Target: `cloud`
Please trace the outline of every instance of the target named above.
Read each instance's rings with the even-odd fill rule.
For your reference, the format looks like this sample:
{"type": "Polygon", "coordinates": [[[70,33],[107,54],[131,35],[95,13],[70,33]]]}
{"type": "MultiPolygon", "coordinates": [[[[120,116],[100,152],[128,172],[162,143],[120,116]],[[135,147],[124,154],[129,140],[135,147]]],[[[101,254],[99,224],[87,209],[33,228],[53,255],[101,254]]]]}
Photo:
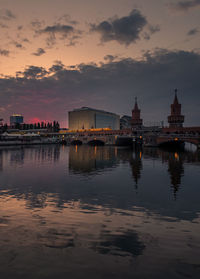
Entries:
{"type": "Polygon", "coordinates": [[[28,66],[25,70],[24,72],[18,72],[17,74],[18,76],[22,75],[24,77],[22,78],[29,79],[38,79],[46,76],[48,72],[42,67],[32,66],[28,66]]]}
{"type": "Polygon", "coordinates": [[[16,47],[17,48],[18,48],[22,49],[23,47],[21,43],[16,42],[14,43],[16,47]]]}
{"type": "Polygon", "coordinates": [[[63,15],[56,20],[56,24],[64,22],[70,24],[74,25],[78,24],[78,21],[74,20],[72,20],[70,15],[66,14],[63,15]]]}
{"type": "Polygon", "coordinates": [[[17,28],[18,30],[22,30],[23,29],[23,25],[19,25],[17,28]]]}
{"type": "Polygon", "coordinates": [[[11,20],[16,18],[16,17],[12,12],[11,10],[5,9],[0,9],[0,19],[3,20],[7,20],[5,21],[11,20]]]}
{"type": "Polygon", "coordinates": [[[105,57],[104,55],[104,60],[108,62],[112,62],[118,58],[118,56],[116,55],[106,55],[105,57]]]}
{"type": "Polygon", "coordinates": [[[187,34],[189,36],[194,36],[195,35],[200,31],[196,28],[192,28],[194,29],[189,30],[187,34]]]}
{"type": "Polygon", "coordinates": [[[49,68],[49,72],[55,72],[53,73],[64,70],[65,68],[64,64],[60,61],[58,60],[53,62],[55,62],[55,64],[54,64],[49,68]]]}
{"type": "Polygon", "coordinates": [[[0,22],[0,27],[3,28],[8,28],[8,25],[4,24],[5,23],[0,22]]]}
{"type": "MultiPolygon", "coordinates": [[[[101,38],[100,38],[102,43],[108,42],[111,41],[116,41],[121,44],[128,45],[135,42],[140,39],[140,35],[143,30],[148,24],[146,17],[142,15],[140,11],[134,8],[128,16],[126,16],[119,18],[117,17],[113,18],[103,21],[98,24],[91,24],[90,27],[90,31],[99,33],[101,38]]],[[[145,32],[147,33],[149,37],[154,33],[160,30],[158,26],[153,26],[149,25],[148,27],[148,31],[145,32]]]]}
{"type": "Polygon", "coordinates": [[[0,54],[1,56],[5,56],[8,57],[10,52],[9,51],[4,49],[0,49],[0,54]]]}
{"type": "Polygon", "coordinates": [[[152,34],[153,35],[155,33],[160,31],[160,27],[161,26],[157,25],[152,26],[154,25],[148,25],[147,29],[148,30],[143,33],[143,38],[146,40],[150,40],[152,34]]]}
{"type": "Polygon", "coordinates": [[[153,52],[146,52],[140,60],[136,60],[132,58],[119,58],[116,60],[107,60],[98,65],[94,63],[82,64],[70,67],[65,67],[61,61],[55,61],[53,65],[48,70],[41,67],[33,66],[28,66],[24,71],[17,73],[16,79],[15,77],[0,78],[0,89],[1,107],[7,107],[8,103],[11,106],[2,114],[2,118],[6,119],[15,111],[19,111],[24,114],[26,119],[37,117],[41,119],[57,119],[58,121],[67,122],[67,111],[71,110],[78,107],[87,106],[106,110],[121,114],[126,114],[130,115],[134,104],[134,97],[138,95],[138,101],[144,121],[148,120],[153,121],[165,120],[165,124],[170,111],[170,105],[173,100],[174,95],[173,88],[178,88],[178,96],[183,108],[183,113],[186,117],[186,125],[199,125],[200,114],[199,110],[200,102],[200,94],[199,96],[200,82],[199,76],[200,68],[200,54],[195,52],[183,51],[171,51],[164,49],[158,49],[153,52]]]}
{"type": "Polygon", "coordinates": [[[174,10],[182,11],[186,11],[184,12],[191,10],[189,9],[198,8],[196,7],[200,6],[200,0],[182,0],[177,3],[173,3],[169,4],[169,7],[174,10]]]}
{"type": "Polygon", "coordinates": [[[31,53],[36,56],[40,56],[46,53],[44,49],[42,48],[38,48],[36,52],[35,53],[31,53]]]}
{"type": "Polygon", "coordinates": [[[42,28],[44,26],[45,22],[37,19],[34,20],[30,22],[32,23],[30,23],[32,27],[34,30],[38,30],[42,28]]]}
{"type": "Polygon", "coordinates": [[[74,31],[74,27],[73,27],[69,25],[64,25],[56,24],[58,25],[48,26],[41,30],[38,31],[41,33],[45,33],[50,34],[48,33],[52,34],[59,33],[65,36],[67,36],[74,31]]]}
{"type": "Polygon", "coordinates": [[[36,34],[42,35],[40,34],[45,34],[48,36],[46,40],[47,45],[50,47],[54,45],[56,43],[56,39],[58,39],[63,40],[68,39],[68,44],[66,45],[73,45],[75,44],[77,39],[81,37],[80,36],[82,33],[82,31],[74,28],[72,25],[67,25],[55,24],[57,25],[46,26],[45,28],[36,30],[36,34]]]}

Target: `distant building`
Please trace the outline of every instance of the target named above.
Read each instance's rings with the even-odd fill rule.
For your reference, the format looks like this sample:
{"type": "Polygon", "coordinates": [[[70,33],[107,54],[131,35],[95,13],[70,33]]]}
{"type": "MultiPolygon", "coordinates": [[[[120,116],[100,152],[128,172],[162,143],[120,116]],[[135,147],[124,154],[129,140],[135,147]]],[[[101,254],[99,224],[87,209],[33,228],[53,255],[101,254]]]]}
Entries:
{"type": "Polygon", "coordinates": [[[22,124],[24,120],[23,121],[23,116],[19,114],[12,114],[14,115],[10,116],[10,126],[13,126],[17,124],[22,124]]]}
{"type": "Polygon", "coordinates": [[[120,120],[120,129],[122,130],[123,129],[127,129],[131,128],[131,123],[132,117],[127,115],[125,115],[121,117],[120,120]]]}
{"type": "Polygon", "coordinates": [[[143,122],[143,121],[140,117],[140,112],[141,112],[139,108],[138,109],[137,98],[135,98],[135,105],[133,110],[132,111],[132,117],[131,124],[132,128],[142,128],[143,122]]]}
{"type": "Polygon", "coordinates": [[[77,130],[84,129],[88,130],[88,129],[109,128],[115,130],[119,130],[120,126],[120,119],[119,115],[113,113],[95,109],[87,107],[83,107],[79,109],[74,109],[73,111],[69,111],[68,114],[69,129],[72,130],[77,130]]]}
{"type": "Polygon", "coordinates": [[[175,89],[175,95],[173,104],[171,104],[171,114],[172,115],[168,116],[168,121],[170,129],[171,128],[183,127],[184,120],[184,116],[182,115],[181,114],[181,104],[179,104],[177,96],[177,89],[175,89]]]}

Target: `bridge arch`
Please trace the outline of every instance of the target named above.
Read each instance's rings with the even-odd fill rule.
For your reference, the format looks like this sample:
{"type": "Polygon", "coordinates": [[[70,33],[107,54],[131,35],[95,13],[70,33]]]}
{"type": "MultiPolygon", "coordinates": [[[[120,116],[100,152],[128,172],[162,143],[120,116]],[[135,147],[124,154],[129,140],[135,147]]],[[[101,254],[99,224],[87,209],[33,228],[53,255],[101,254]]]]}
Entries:
{"type": "Polygon", "coordinates": [[[94,140],[90,140],[88,143],[88,145],[97,146],[101,146],[105,145],[105,142],[102,140],[96,139],[92,139],[94,140]]]}
{"type": "Polygon", "coordinates": [[[157,142],[158,145],[161,146],[174,146],[178,147],[182,145],[183,147],[185,143],[189,143],[197,146],[198,149],[200,146],[200,138],[188,136],[170,137],[172,136],[160,136],[162,137],[158,137],[157,142]]]}
{"type": "Polygon", "coordinates": [[[83,144],[81,140],[72,140],[71,143],[71,145],[82,145],[83,144]]]}

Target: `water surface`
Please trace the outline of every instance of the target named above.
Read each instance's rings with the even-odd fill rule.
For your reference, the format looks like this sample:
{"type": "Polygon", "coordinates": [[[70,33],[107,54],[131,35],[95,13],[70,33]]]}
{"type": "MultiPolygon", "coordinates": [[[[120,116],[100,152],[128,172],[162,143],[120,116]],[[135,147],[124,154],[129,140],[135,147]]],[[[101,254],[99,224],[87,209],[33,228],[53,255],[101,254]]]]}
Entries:
{"type": "Polygon", "coordinates": [[[196,152],[169,152],[156,149],[149,149],[136,151],[114,147],[99,147],[46,145],[48,146],[17,147],[0,149],[0,275],[2,279],[11,278],[114,278],[200,278],[200,154],[196,152]]]}

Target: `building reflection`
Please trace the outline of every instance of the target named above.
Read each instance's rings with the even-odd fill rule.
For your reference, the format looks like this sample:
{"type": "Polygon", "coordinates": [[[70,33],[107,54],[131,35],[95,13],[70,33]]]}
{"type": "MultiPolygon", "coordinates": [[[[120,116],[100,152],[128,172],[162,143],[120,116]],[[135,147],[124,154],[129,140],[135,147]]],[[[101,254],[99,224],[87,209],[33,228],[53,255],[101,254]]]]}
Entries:
{"type": "Polygon", "coordinates": [[[8,148],[2,151],[3,153],[2,157],[4,157],[5,158],[1,160],[3,160],[10,166],[17,166],[24,165],[25,161],[30,161],[45,162],[47,161],[54,162],[58,161],[60,156],[60,146],[58,145],[39,145],[37,146],[32,146],[28,148],[26,147],[20,147],[8,148]]]}
{"type": "Polygon", "coordinates": [[[183,159],[181,155],[176,152],[169,154],[168,165],[168,171],[170,176],[171,186],[173,190],[175,200],[177,198],[177,194],[181,185],[181,179],[184,174],[183,159]]]}
{"type": "Polygon", "coordinates": [[[90,174],[96,173],[98,171],[108,168],[112,168],[116,166],[117,164],[117,156],[116,151],[115,149],[111,147],[91,146],[79,146],[75,145],[77,146],[70,146],[69,153],[69,169],[70,171],[75,173],[90,174]]]}
{"type": "Polygon", "coordinates": [[[198,165],[200,165],[200,154],[199,152],[177,151],[170,151],[164,150],[157,148],[147,148],[143,150],[143,154],[144,158],[152,159],[161,160],[163,164],[168,164],[168,169],[167,169],[169,174],[171,187],[173,191],[174,199],[176,199],[179,191],[181,187],[181,180],[184,175],[184,163],[190,163],[198,165]]]}
{"type": "Polygon", "coordinates": [[[135,185],[135,189],[138,190],[138,182],[141,177],[142,163],[142,150],[135,150],[131,159],[129,162],[131,167],[132,173],[134,179],[135,185]]]}
{"type": "MultiPolygon", "coordinates": [[[[45,146],[31,146],[33,147],[7,149],[0,151],[0,169],[3,173],[4,170],[12,174],[9,178],[12,182],[7,185],[2,182],[2,189],[9,188],[11,194],[16,195],[28,201],[27,207],[31,208],[46,207],[47,200],[51,199],[55,206],[62,209],[63,204],[72,200],[78,200],[91,205],[115,204],[116,207],[123,208],[127,208],[136,202],[132,185],[134,183],[136,191],[139,192],[139,186],[141,182],[141,177],[144,176],[142,183],[149,186],[149,170],[159,176],[161,172],[168,173],[170,180],[170,185],[173,191],[174,198],[176,199],[181,186],[185,162],[200,166],[200,154],[188,152],[170,152],[155,148],[149,148],[141,150],[135,150],[109,146],[73,146],[47,145],[45,146]],[[79,175],[90,177],[93,179],[96,175],[116,170],[116,173],[107,177],[103,184],[101,178],[93,181],[97,181],[94,188],[90,183],[86,184],[83,191],[82,182],[79,175]],[[72,177],[78,174],[77,178],[80,183],[76,183],[72,177]],[[159,162],[153,170],[151,163],[159,162]],[[68,170],[72,175],[68,176],[68,170]],[[110,199],[111,194],[115,197],[110,199]],[[20,168],[23,164],[25,168],[20,168]]],[[[158,187],[155,180],[154,185],[151,185],[151,191],[157,193],[158,187]]],[[[169,188],[169,182],[165,178],[164,184],[169,188]]],[[[141,196],[145,193],[141,191],[141,196]]]]}

